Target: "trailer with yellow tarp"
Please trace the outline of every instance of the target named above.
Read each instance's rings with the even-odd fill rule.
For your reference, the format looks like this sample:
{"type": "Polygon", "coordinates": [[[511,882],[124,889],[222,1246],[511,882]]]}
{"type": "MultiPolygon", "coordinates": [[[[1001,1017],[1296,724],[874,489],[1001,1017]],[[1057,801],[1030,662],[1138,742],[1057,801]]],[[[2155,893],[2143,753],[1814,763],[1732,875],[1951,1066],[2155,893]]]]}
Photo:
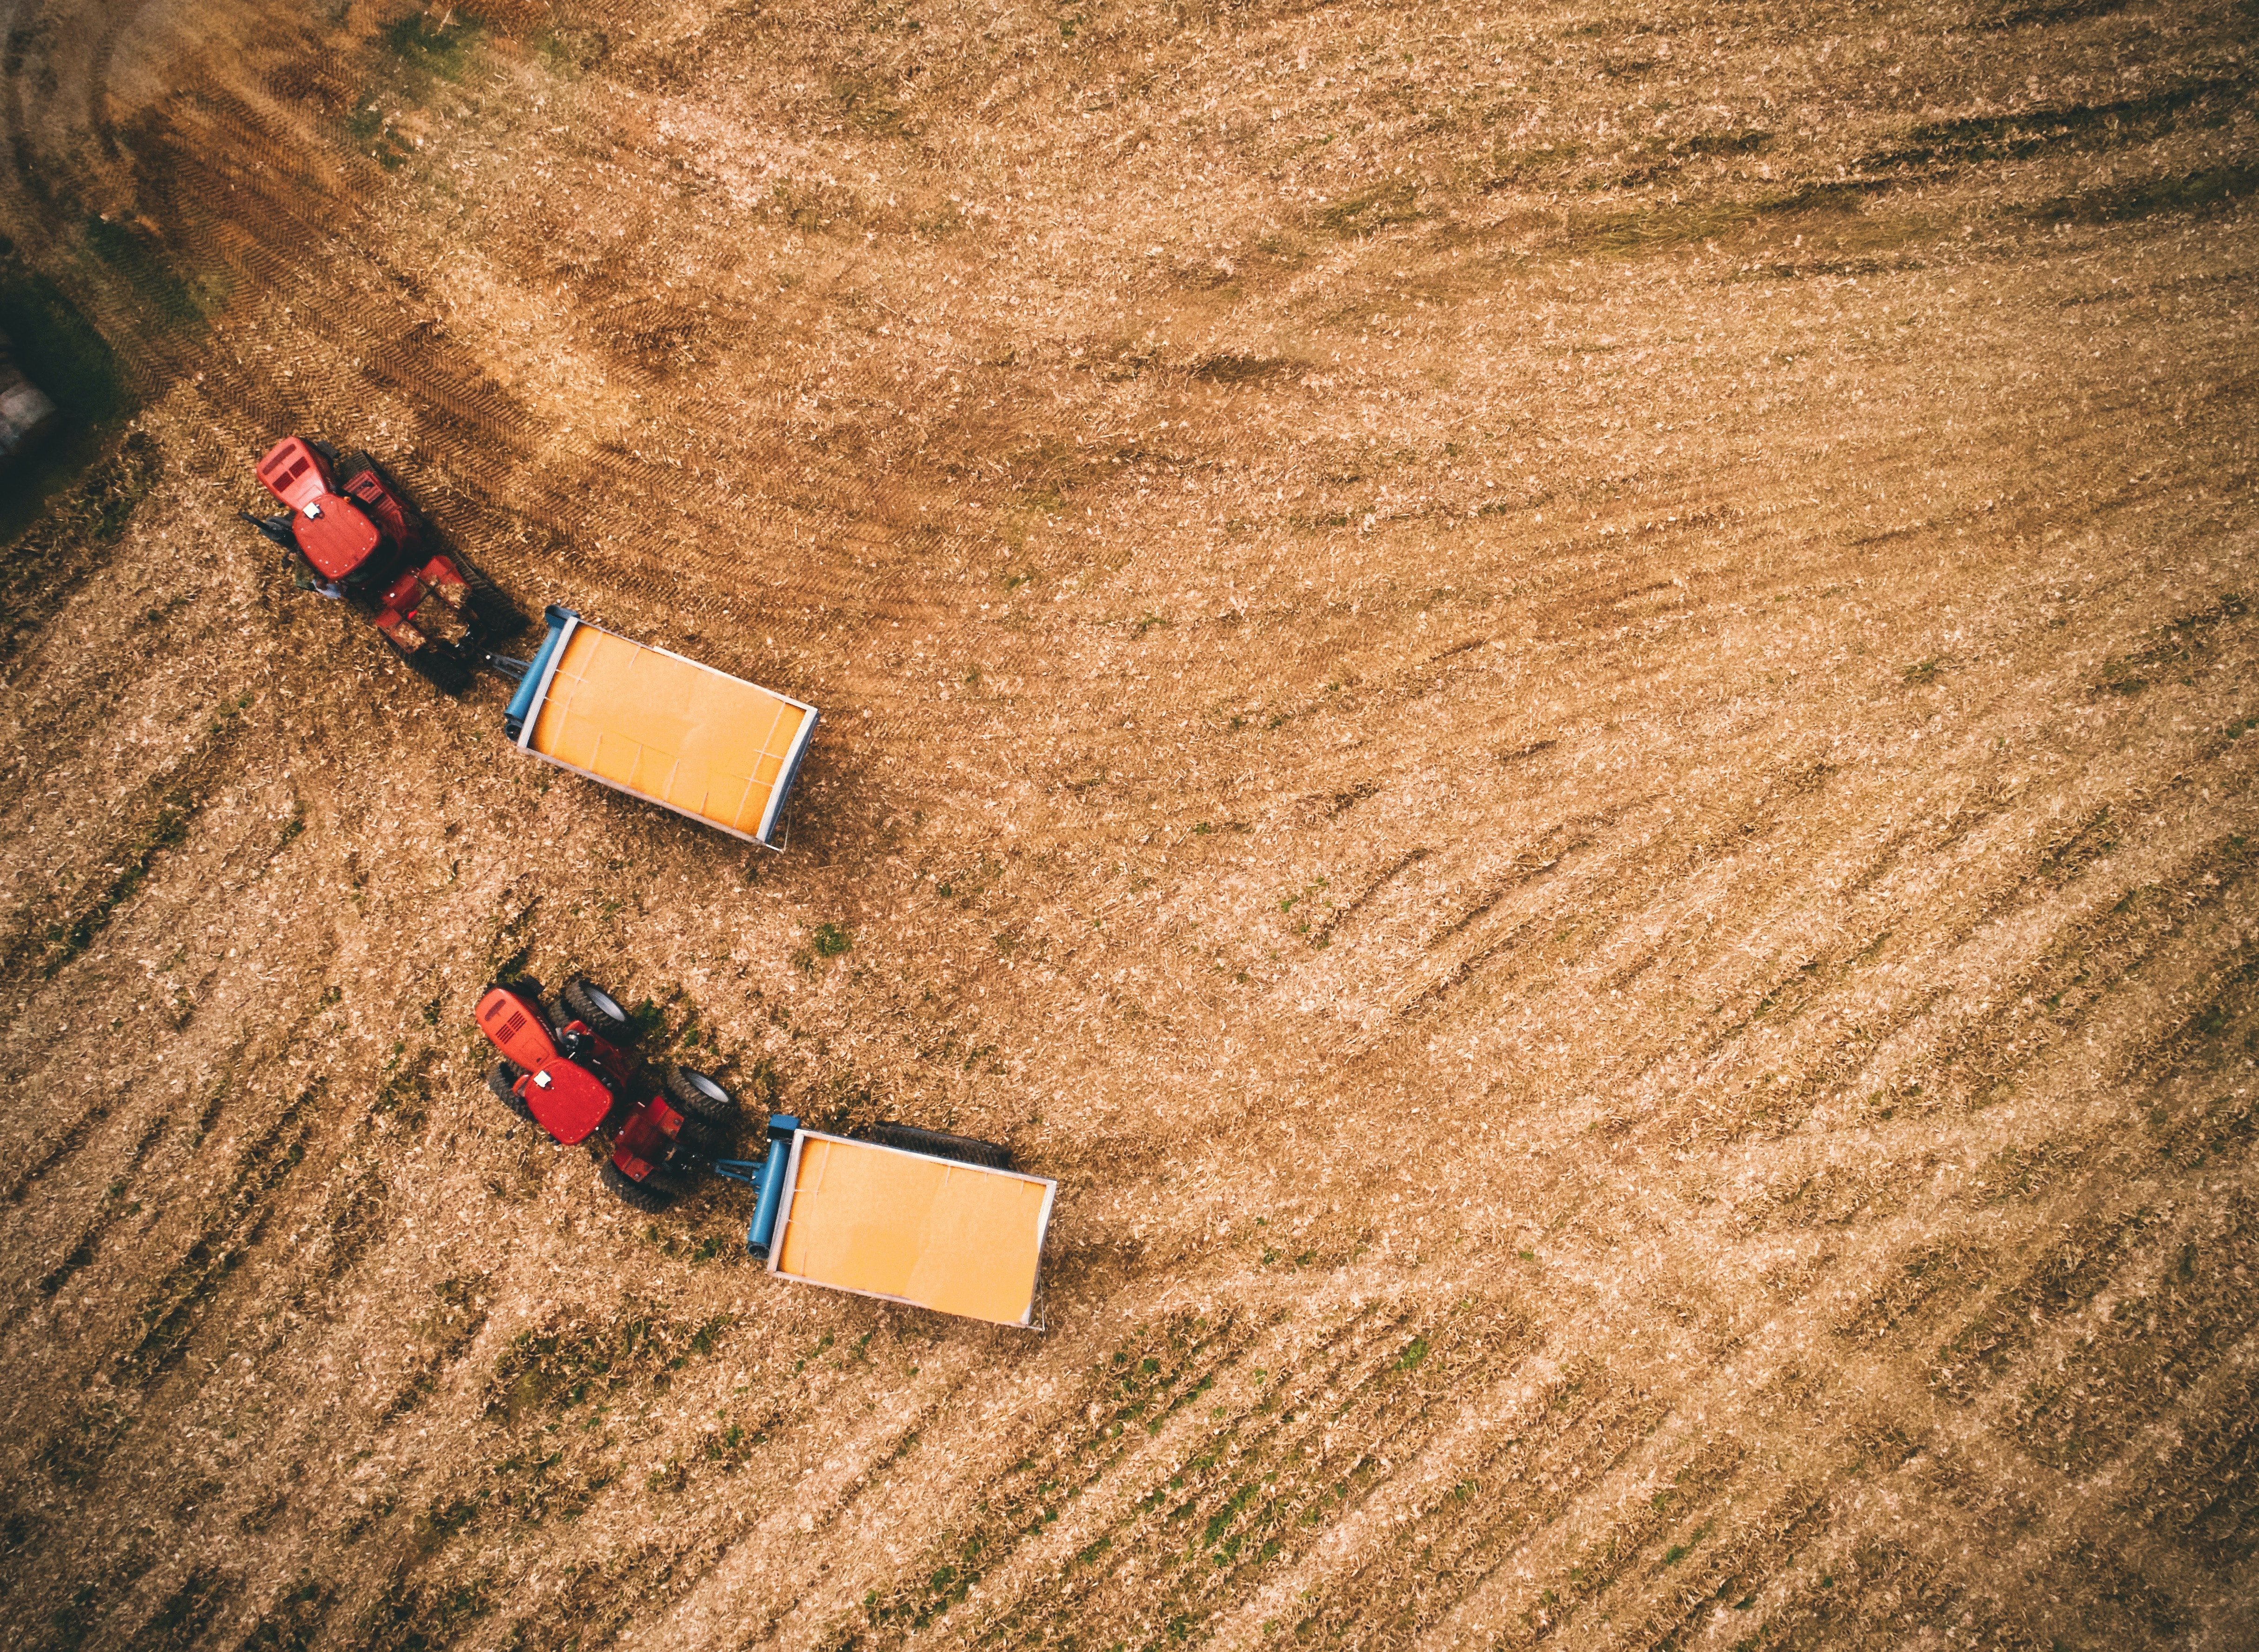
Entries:
{"type": "Polygon", "coordinates": [[[748,1250],[780,1278],[1010,1326],[1037,1327],[1037,1293],[1042,1250],[1057,1189],[1056,1181],[1013,1170],[1007,1151],[996,1144],[899,1124],[875,1125],[858,1139],[804,1129],[794,1116],[772,1115],[767,1157],[749,1177],[759,1194],[747,1236],[748,1250]]]}
{"type": "Polygon", "coordinates": [[[731,834],[774,849],[794,780],[818,719],[817,709],[694,660],[592,625],[571,609],[547,609],[548,634],[531,664],[488,655],[487,664],[517,680],[504,721],[505,732],[523,751],[731,834]]]}

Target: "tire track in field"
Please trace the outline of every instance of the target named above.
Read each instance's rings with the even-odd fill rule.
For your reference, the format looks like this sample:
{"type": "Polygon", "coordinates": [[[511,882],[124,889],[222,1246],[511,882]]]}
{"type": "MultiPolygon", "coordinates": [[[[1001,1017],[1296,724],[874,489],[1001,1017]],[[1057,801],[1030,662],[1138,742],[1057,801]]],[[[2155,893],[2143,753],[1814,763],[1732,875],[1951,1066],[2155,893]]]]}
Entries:
{"type": "MultiPolygon", "coordinates": [[[[10,36],[11,129],[49,188],[47,256],[152,371],[205,375],[239,484],[241,459],[281,424],[353,423],[528,602],[569,595],[624,628],[802,691],[831,713],[799,854],[741,891],[736,863],[622,805],[476,778],[469,716],[374,699],[310,715],[310,746],[437,785],[444,803],[315,777],[290,747],[311,808],[300,901],[369,901],[360,940],[351,920],[289,930],[356,997],[304,1041],[346,1050],[356,1125],[286,1189],[303,1252],[253,1294],[227,1283],[153,1346],[156,1399],[110,1448],[100,1405],[49,1417],[56,1514],[9,1588],[10,1620],[39,1634],[382,1643],[643,1639],[628,1602],[683,1614],[744,1584],[727,1634],[906,1637],[969,1567],[985,1570],[927,1630],[1170,1643],[1234,1626],[1393,1646],[1443,1637],[1783,1643],[1907,1633],[1968,1611],[1978,1632],[1990,1565],[2095,1612],[2129,1643],[2128,1613],[2216,1599],[2182,1552],[2236,1563],[2246,1451],[2195,1399],[2234,1400],[2234,1359],[2191,1328],[2241,1324],[2231,1259],[2248,1243],[2235,1106],[2246,982],[2222,933],[2248,887],[2205,852],[2234,826],[2218,806],[2109,851],[2101,806],[2129,810],[2182,750],[2119,755],[2190,697],[2145,628],[2181,542],[2227,547],[2176,471],[2120,488],[2127,465],[2094,442],[2196,438],[2156,398],[2234,354],[2225,311],[2143,317],[2093,274],[2234,261],[2230,208],[2018,243],[2024,199],[1850,189],[1798,197],[1833,161],[1800,132],[1714,130],[1699,99],[1613,146],[1589,117],[1676,88],[1654,19],[1531,16],[1473,44],[1419,16],[1244,18],[1244,42],[1186,34],[1179,20],[925,16],[690,25],[631,6],[483,14],[463,79],[407,96],[417,50],[289,32],[223,49],[255,8],[210,10],[154,121],[109,119],[87,63],[118,22],[56,3],[47,45],[10,36]],[[681,1366],[620,1365],[617,1408],[539,1406],[481,1432],[517,1322],[440,1291],[491,1265],[502,1300],[614,1304],[623,1272],[672,1294],[688,1326],[738,1286],[662,1248],[678,1235],[605,1225],[558,1167],[460,1122],[453,1011],[409,936],[474,958],[495,936],[436,881],[536,855],[542,968],[590,952],[686,985],[746,1049],[878,1097],[987,1111],[1087,1193],[1077,1310],[1104,1314],[1143,1276],[1237,1314],[1229,1347],[1181,1361],[1167,1339],[931,1349],[882,1311],[748,1292],[744,1335],[681,1366]],[[2156,680],[2104,709],[2022,724],[1980,692],[1959,716],[2052,750],[2026,801],[1912,734],[1993,670],[2056,701],[2114,660],[2156,680]],[[2128,1509],[2080,1527],[2055,1463],[2116,1466],[2146,1451],[2205,1487],[2141,1480],[2155,1547],[2077,1577],[2075,1548],[2136,1523],[2128,1509]],[[187,1391],[187,1360],[225,1329],[332,1413],[230,1456],[207,1438],[237,1412],[273,1416],[232,1371],[187,1391]],[[1260,1202],[1326,1235],[1324,1277],[1205,1225],[1260,1202]],[[208,333],[156,324],[170,252],[232,282],[208,333]],[[2088,1269],[2051,1249],[2148,1201],[2172,1221],[2088,1269]],[[71,192],[146,215],[110,267],[75,263],[84,217],[71,192]],[[2042,632],[2033,585],[2066,567],[2118,587],[2042,632]],[[1851,1370],[1764,1389],[1778,1349],[1813,1328],[1851,1370]],[[1418,1015],[1354,1032],[1302,1011],[1367,969],[1359,998],[1418,1015]],[[1067,267],[1057,168],[1108,155],[1072,211],[1104,225],[1067,267]],[[790,973],[794,926],[844,922],[854,946],[830,973],[790,973]],[[353,153],[364,90],[396,131],[397,171],[353,153]],[[1896,1383],[1871,1441],[1829,1412],[1860,1382],[1896,1383]],[[1922,1084],[1892,1117],[1833,1111],[1871,1077],[1922,1084]],[[1402,1197],[1421,1271],[1359,1252],[1402,1197]],[[1972,1326],[1966,1399],[1928,1388],[1923,1367],[1972,1326]],[[2123,1175],[2113,1085],[2162,1117],[2123,1175]],[[1337,1386],[1349,1474],[1308,1465],[1337,1386]],[[788,1394],[766,1459],[719,1442],[788,1394]],[[545,68],[544,21],[607,33],[545,68]],[[1409,131],[1499,197],[1412,165],[1409,131]],[[2037,485],[2092,473],[2106,498],[2057,508],[2037,485]],[[2012,835],[2058,801],[2064,833],[2045,854],[2012,835]],[[1729,347],[1697,363],[1671,333],[1723,323],[1729,347]],[[436,1460],[417,1433],[492,1445],[489,1461],[436,1460]],[[1860,1512],[1885,1475],[1913,1529],[1860,1512]],[[434,1093],[389,1098],[384,1046],[434,1093]],[[1534,1282],[1510,1313],[1485,1295],[1506,1269],[1534,1282]],[[966,1414],[984,1380],[1008,1407],[992,1432],[966,1414]],[[1802,1454],[1778,1478],[1753,1443],[1786,1437],[1802,1454]],[[134,1571],[129,1522],[146,1519],[153,1569],[134,1571]],[[1501,295],[1515,339],[1474,327],[1501,295]]],[[[22,1233],[25,1291],[132,1278],[138,1261],[52,1171],[22,1233]]],[[[195,659],[299,672],[317,658],[306,603],[196,639],[195,659]]],[[[191,892],[184,868],[119,916],[137,942],[162,925],[254,927],[263,892],[191,892]]],[[[189,1058],[210,1060],[229,1018],[265,1015],[274,955],[223,968],[189,1058]]],[[[154,1139],[151,1172],[197,1221],[187,1121],[154,1139]]],[[[1951,108],[2018,94],[1899,42],[1951,108]]],[[[1870,149],[1905,121],[1872,97],[1815,124],[1870,149]]],[[[147,1116],[97,1116],[56,1163],[132,1145],[147,1116]]],[[[1796,60],[1797,96],[1856,91],[1860,69],[1796,60]]],[[[123,956],[69,979],[91,1006],[134,990],[123,956]]],[[[98,1017],[31,1076],[74,1082],[98,1017]]],[[[167,1315],[210,1283],[163,1257],[167,1315]]],[[[267,843],[256,831],[210,865],[224,881],[267,843]]],[[[296,1057],[246,1057],[255,1096],[296,1057]]]]}

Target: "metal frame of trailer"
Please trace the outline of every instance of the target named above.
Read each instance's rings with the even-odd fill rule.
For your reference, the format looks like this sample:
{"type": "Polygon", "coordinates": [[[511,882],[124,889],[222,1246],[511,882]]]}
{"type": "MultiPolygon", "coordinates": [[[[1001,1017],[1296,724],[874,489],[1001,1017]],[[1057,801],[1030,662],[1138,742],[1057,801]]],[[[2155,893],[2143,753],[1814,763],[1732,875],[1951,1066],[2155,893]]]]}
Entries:
{"type": "MultiPolygon", "coordinates": [[[[813,706],[666,649],[638,642],[587,622],[575,611],[552,606],[545,615],[550,631],[532,661],[524,665],[489,659],[488,664],[517,667],[518,686],[505,716],[505,730],[520,751],[613,789],[661,807],[736,837],[777,851],[780,846],[774,839],[820,714],[813,706]],[[546,751],[536,741],[554,683],[576,634],[584,630],[637,651],[802,713],[787,747],[774,755],[779,765],[755,829],[748,832],[718,817],[546,751]]],[[[760,783],[756,776],[748,778],[747,787],[760,783]]]]}
{"type": "Polygon", "coordinates": [[[776,1194],[765,1193],[749,1235],[749,1247],[766,1251],[767,1271],[781,1278],[938,1312],[962,1313],[928,1300],[829,1280],[810,1273],[787,1271],[783,1263],[805,1146],[811,1141],[945,1166],[951,1172],[1040,1185],[1044,1191],[1034,1221],[1033,1265],[1026,1305],[1016,1319],[997,1319],[980,1314],[965,1314],[986,1322],[1039,1330],[1044,1328],[1038,1310],[1041,1296],[1041,1262],[1058,1187],[1056,1179],[1010,1170],[1001,1170],[862,1140],[797,1129],[790,1129],[787,1141],[774,1125],[797,1122],[780,1119],[773,1122],[771,1154],[782,1156],[776,1194]],[[775,1202],[773,1218],[768,1214],[772,1199],[775,1202]]]}

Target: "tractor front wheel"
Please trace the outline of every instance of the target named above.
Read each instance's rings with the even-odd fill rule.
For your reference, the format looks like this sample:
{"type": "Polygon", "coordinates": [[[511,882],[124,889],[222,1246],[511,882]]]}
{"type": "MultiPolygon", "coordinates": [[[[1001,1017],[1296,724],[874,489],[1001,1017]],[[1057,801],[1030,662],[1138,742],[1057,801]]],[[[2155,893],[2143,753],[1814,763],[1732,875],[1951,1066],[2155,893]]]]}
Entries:
{"type": "Polygon", "coordinates": [[[608,1161],[600,1165],[600,1177],[604,1186],[630,1207],[645,1214],[658,1214],[666,1209],[673,1201],[668,1193],[629,1178],[615,1163],[608,1161]]]}
{"type": "Polygon", "coordinates": [[[736,1100],[717,1081],[702,1072],[679,1066],[673,1069],[666,1086],[670,1097],[688,1116],[712,1125],[722,1126],[733,1122],[738,1111],[736,1100]]]}
{"type": "Polygon", "coordinates": [[[616,1044],[626,1041],[631,1030],[626,1013],[614,998],[584,978],[577,978],[566,984],[559,999],[570,1015],[607,1041],[616,1044]]]}
{"type": "Polygon", "coordinates": [[[514,1114],[529,1123],[536,1122],[529,1105],[517,1093],[515,1087],[522,1076],[522,1070],[508,1060],[500,1060],[494,1065],[488,1076],[488,1088],[514,1114]]]}

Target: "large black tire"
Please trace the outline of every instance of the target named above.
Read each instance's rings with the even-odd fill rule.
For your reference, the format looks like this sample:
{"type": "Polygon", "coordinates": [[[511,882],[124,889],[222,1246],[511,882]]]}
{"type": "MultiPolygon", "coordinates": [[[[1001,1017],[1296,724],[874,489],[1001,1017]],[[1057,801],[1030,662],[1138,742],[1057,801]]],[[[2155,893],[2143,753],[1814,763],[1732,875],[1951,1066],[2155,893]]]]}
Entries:
{"type": "Polygon", "coordinates": [[[505,641],[524,632],[530,623],[524,613],[481,572],[459,556],[455,560],[468,576],[470,590],[468,609],[483,638],[488,642],[505,641]]]}
{"type": "Polygon", "coordinates": [[[488,1088],[513,1114],[529,1123],[537,1122],[529,1106],[517,1092],[514,1086],[522,1076],[522,1070],[507,1060],[498,1060],[487,1075],[488,1088]]]}
{"type": "Polygon", "coordinates": [[[1001,1144],[899,1123],[887,1122],[871,1126],[863,1132],[864,1138],[875,1143],[994,1169],[1008,1170],[1011,1166],[1009,1149],[1001,1144]]]}
{"type": "Polygon", "coordinates": [[[473,680],[473,669],[460,660],[431,644],[403,656],[410,667],[443,693],[452,696],[460,695],[469,687],[473,680]]]}
{"type": "Polygon", "coordinates": [[[581,1021],[599,1036],[614,1043],[624,1043],[631,1031],[625,1012],[614,998],[585,978],[576,978],[565,986],[559,998],[571,1017],[581,1021]]]}
{"type": "Polygon", "coordinates": [[[681,1151],[695,1159],[708,1161],[730,1157],[735,1143],[727,1129],[691,1116],[686,1118],[679,1138],[681,1151]]]}
{"type": "Polygon", "coordinates": [[[725,1126],[734,1122],[738,1113],[738,1102],[718,1082],[704,1073],[678,1066],[671,1071],[666,1086],[670,1098],[688,1117],[712,1125],[725,1126]]]}
{"type": "Polygon", "coordinates": [[[670,1192],[630,1178],[614,1162],[607,1161],[600,1166],[600,1177],[604,1186],[623,1202],[637,1211],[647,1214],[658,1214],[667,1209],[673,1200],[670,1192]]]}

